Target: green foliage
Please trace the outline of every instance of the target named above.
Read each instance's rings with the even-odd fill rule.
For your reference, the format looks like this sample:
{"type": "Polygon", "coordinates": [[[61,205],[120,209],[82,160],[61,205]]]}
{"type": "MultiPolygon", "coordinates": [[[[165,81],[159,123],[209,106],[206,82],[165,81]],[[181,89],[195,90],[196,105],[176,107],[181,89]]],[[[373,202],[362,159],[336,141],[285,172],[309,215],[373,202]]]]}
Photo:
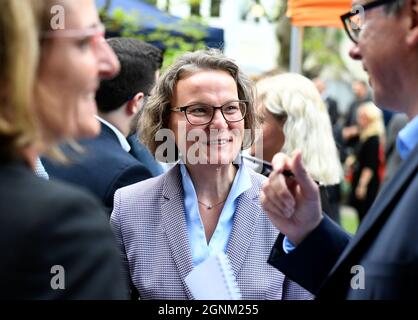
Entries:
{"type": "Polygon", "coordinates": [[[324,66],[332,66],[340,70],[344,69],[344,63],[339,54],[339,48],[342,38],[342,34],[340,30],[331,28],[306,27],[304,31],[304,40],[303,44],[304,54],[304,60],[309,59],[315,62],[314,63],[307,72],[311,71],[315,72],[315,69],[320,69],[324,66]]]}
{"type": "Polygon", "coordinates": [[[200,19],[195,18],[190,18],[186,20],[181,20],[177,23],[170,25],[157,24],[156,29],[149,33],[141,34],[140,31],[145,29],[144,22],[155,19],[155,18],[142,15],[137,10],[129,14],[122,9],[118,8],[113,11],[111,18],[102,8],[100,12],[101,18],[105,24],[108,31],[117,32],[124,37],[131,37],[152,43],[160,43],[165,47],[163,69],[170,65],[180,55],[186,52],[193,51],[206,48],[203,40],[206,35],[205,26],[200,19]],[[178,32],[182,34],[173,35],[172,32],[178,32]]]}

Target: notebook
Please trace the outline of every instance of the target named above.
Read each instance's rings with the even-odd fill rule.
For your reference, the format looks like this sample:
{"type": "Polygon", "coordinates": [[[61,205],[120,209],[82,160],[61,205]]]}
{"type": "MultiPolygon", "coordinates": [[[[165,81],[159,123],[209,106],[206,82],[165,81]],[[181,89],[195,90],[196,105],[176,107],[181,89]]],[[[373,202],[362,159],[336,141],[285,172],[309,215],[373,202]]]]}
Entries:
{"type": "Polygon", "coordinates": [[[185,281],[191,293],[196,300],[241,300],[242,297],[238,286],[230,263],[227,255],[222,252],[208,258],[202,263],[197,266],[186,276],[185,281]]]}

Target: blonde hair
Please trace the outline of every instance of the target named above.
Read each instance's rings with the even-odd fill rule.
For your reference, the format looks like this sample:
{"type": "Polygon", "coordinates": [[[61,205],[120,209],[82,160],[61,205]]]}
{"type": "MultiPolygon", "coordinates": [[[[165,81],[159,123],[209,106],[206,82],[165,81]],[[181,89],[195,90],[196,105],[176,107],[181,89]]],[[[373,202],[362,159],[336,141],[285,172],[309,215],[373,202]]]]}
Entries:
{"type": "MultiPolygon", "coordinates": [[[[0,161],[16,160],[22,157],[22,149],[33,145],[37,150],[44,150],[48,147],[43,140],[34,106],[36,104],[47,104],[51,101],[49,92],[36,80],[41,59],[43,43],[39,40],[41,31],[50,28],[50,8],[55,2],[59,4],[60,0],[44,0],[40,1],[30,0],[25,1],[3,0],[0,15],[0,59],[2,66],[0,73],[0,161]]],[[[48,154],[61,161],[66,160],[56,147],[48,150],[48,154]]]]}
{"type": "Polygon", "coordinates": [[[325,105],[318,91],[312,81],[298,74],[290,73],[285,73],[260,80],[257,84],[257,90],[259,98],[266,109],[273,114],[280,116],[286,115],[287,117],[283,130],[285,135],[285,141],[281,152],[291,155],[297,149],[302,150],[302,160],[307,170],[314,179],[324,185],[331,185],[339,183],[342,175],[342,168],[340,163],[329,116],[325,105]]]}
{"type": "Polygon", "coordinates": [[[368,103],[361,104],[358,109],[357,113],[364,112],[369,122],[366,128],[360,128],[360,140],[363,141],[367,140],[370,136],[379,136],[380,140],[383,142],[385,131],[382,111],[372,102],[366,102],[368,103]]]}
{"type": "Polygon", "coordinates": [[[20,158],[22,149],[40,139],[30,107],[33,97],[33,91],[39,58],[40,49],[38,40],[40,4],[43,1],[25,1],[3,0],[0,15],[0,59],[1,63],[0,78],[0,160],[10,160],[20,158]]]}

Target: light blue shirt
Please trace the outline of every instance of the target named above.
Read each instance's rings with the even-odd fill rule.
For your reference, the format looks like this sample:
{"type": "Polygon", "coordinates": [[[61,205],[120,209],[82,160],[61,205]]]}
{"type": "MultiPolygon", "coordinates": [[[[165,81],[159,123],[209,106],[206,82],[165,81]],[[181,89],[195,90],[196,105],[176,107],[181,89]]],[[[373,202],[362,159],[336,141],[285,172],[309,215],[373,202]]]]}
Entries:
{"type": "Polygon", "coordinates": [[[230,191],[219,218],[217,225],[208,245],[203,224],[200,216],[198,203],[196,193],[191,179],[185,164],[180,164],[180,168],[182,176],[182,182],[184,193],[184,203],[186,215],[186,221],[188,236],[191,248],[193,265],[196,266],[203,262],[210,256],[222,252],[226,253],[227,245],[232,231],[234,216],[239,196],[247,190],[251,188],[252,185],[249,173],[244,165],[240,165],[239,169],[236,174],[230,191]]]}
{"type": "Polygon", "coordinates": [[[403,129],[399,131],[397,139],[397,148],[400,155],[403,160],[405,160],[414,148],[418,142],[418,116],[415,116],[413,120],[408,123],[403,129]]]}

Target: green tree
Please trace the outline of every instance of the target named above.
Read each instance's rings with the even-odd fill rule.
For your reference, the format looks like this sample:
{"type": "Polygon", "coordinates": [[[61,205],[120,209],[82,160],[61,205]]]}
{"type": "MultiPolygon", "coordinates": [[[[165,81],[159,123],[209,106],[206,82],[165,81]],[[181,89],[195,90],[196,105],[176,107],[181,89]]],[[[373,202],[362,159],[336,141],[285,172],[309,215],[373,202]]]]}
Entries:
{"type": "Polygon", "coordinates": [[[108,0],[104,6],[100,10],[100,16],[105,25],[108,32],[117,33],[124,37],[130,37],[137,38],[144,41],[152,43],[158,43],[165,47],[163,69],[170,64],[180,55],[186,52],[205,48],[204,39],[206,35],[205,26],[200,19],[196,19],[195,17],[177,22],[171,25],[158,24],[154,31],[140,33],[145,30],[144,23],[155,18],[145,16],[137,11],[130,13],[126,12],[120,8],[114,9],[110,16],[109,11],[111,0],[108,0]]]}

